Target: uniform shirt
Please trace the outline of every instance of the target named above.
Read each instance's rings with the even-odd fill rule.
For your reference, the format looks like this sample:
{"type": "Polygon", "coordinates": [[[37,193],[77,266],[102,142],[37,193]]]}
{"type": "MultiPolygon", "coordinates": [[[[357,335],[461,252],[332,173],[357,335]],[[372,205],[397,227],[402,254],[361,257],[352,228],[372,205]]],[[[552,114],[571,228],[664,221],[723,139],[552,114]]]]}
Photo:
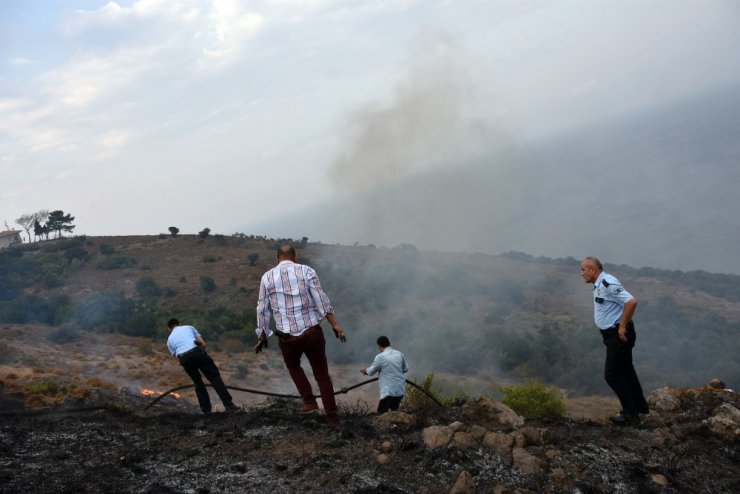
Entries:
{"type": "Polygon", "coordinates": [[[631,294],[623,288],[617,278],[602,271],[594,285],[593,293],[594,301],[594,316],[595,324],[602,330],[611,328],[620,322],[624,309],[624,304],[633,298],[631,294]]]}
{"type": "Polygon", "coordinates": [[[310,327],[317,325],[329,313],[333,313],[333,309],[327,296],[321,288],[317,274],[311,267],[286,260],[281,262],[274,268],[268,271],[262,276],[259,291],[257,309],[257,323],[256,334],[261,337],[263,330],[269,338],[273,333],[269,326],[271,313],[273,315],[277,329],[282,332],[296,336],[301,334],[310,327]]]}
{"type": "Polygon", "coordinates": [[[173,328],[167,341],[167,346],[171,354],[175,356],[179,356],[190,350],[191,350],[197,346],[195,342],[196,337],[201,336],[197,329],[192,326],[186,325],[182,325],[173,328]]]}
{"type": "Polygon", "coordinates": [[[408,370],[404,355],[400,352],[388,346],[384,351],[378,354],[371,365],[366,370],[366,374],[371,375],[379,371],[380,399],[390,396],[398,397],[405,395],[405,380],[403,376],[408,370]]]}

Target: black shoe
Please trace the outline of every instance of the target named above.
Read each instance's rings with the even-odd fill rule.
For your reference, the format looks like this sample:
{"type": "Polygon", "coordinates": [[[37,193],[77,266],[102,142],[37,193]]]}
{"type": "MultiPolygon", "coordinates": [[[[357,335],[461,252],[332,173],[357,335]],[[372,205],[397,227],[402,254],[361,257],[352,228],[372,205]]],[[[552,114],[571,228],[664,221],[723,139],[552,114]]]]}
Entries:
{"type": "Polygon", "coordinates": [[[644,414],[646,415],[650,413],[650,410],[648,405],[647,404],[643,406],[638,408],[638,413],[640,414],[644,414]]]}
{"type": "Polygon", "coordinates": [[[616,425],[631,425],[636,426],[640,424],[640,420],[638,414],[632,414],[622,411],[618,414],[610,417],[610,421],[616,425]]]}
{"type": "Polygon", "coordinates": [[[225,411],[231,413],[233,413],[241,411],[241,408],[233,404],[231,404],[225,406],[225,411]]]}

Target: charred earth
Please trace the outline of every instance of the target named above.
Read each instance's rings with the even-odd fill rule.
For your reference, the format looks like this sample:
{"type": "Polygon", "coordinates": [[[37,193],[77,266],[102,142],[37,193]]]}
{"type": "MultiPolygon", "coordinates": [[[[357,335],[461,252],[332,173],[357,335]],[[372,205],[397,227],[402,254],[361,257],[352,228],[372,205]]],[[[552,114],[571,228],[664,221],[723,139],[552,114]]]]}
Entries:
{"type": "Polygon", "coordinates": [[[516,492],[587,493],[740,493],[740,401],[735,393],[704,388],[688,389],[664,388],[650,394],[651,411],[638,427],[621,427],[590,420],[526,421],[492,398],[479,397],[457,407],[428,407],[374,416],[365,408],[342,405],[343,425],[328,429],[321,415],[302,416],[295,413],[296,401],[271,398],[238,412],[200,415],[176,400],[164,400],[144,412],[145,399],[122,393],[93,393],[74,407],[63,406],[38,413],[25,408],[22,400],[7,391],[2,394],[0,438],[0,493],[73,493],[119,492],[124,493],[343,492],[368,493],[516,492]]]}

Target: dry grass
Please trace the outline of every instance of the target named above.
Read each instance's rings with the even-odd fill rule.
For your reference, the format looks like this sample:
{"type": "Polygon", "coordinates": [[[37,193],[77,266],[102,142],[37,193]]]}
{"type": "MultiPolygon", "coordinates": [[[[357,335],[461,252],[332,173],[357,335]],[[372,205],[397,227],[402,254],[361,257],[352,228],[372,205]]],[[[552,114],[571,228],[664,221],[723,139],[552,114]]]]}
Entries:
{"type": "MultiPolygon", "coordinates": [[[[140,350],[142,339],[114,334],[96,334],[82,332],[72,351],[69,345],[62,346],[49,342],[46,337],[52,328],[34,325],[0,325],[0,337],[8,351],[25,357],[0,366],[0,374],[6,389],[22,392],[27,385],[46,376],[67,387],[71,397],[81,398],[97,388],[116,392],[125,386],[131,389],[147,388],[161,391],[192,383],[176,359],[160,349],[144,356],[140,350]]],[[[271,349],[258,356],[246,351],[241,344],[239,350],[228,353],[210,348],[209,352],[218,366],[227,385],[296,395],[296,390],[286,371],[278,350],[271,349]]],[[[617,401],[610,397],[565,398],[568,417],[598,419],[618,411],[617,401]]],[[[470,396],[493,393],[502,383],[483,376],[458,376],[439,374],[434,377],[454,388],[461,388],[470,396]]],[[[337,396],[355,413],[376,409],[378,398],[378,386],[376,382],[337,396]]],[[[331,365],[330,370],[335,389],[347,387],[365,379],[359,372],[360,365],[331,365]]],[[[264,396],[235,391],[231,393],[238,405],[251,405],[265,400],[264,396]]],[[[50,406],[53,398],[34,398],[29,405],[50,406]]],[[[195,396],[192,390],[185,390],[184,397],[195,403],[195,396]]],[[[158,349],[165,345],[151,340],[152,347],[158,349]]],[[[308,376],[312,379],[310,370],[304,361],[308,376]]]]}

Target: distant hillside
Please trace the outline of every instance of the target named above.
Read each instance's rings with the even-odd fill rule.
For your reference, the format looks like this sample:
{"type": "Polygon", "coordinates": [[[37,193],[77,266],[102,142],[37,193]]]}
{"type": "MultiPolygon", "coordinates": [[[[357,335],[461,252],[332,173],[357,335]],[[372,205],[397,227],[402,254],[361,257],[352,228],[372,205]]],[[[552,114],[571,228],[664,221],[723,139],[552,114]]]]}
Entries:
{"type": "MultiPolygon", "coordinates": [[[[487,372],[519,379],[534,377],[581,393],[607,392],[602,380],[603,346],[593,323],[590,290],[581,280],[577,260],[538,258],[515,252],[500,256],[423,252],[408,244],[392,249],[321,244],[296,240],[300,260],[316,268],[350,340],[344,346],[330,338],[328,354],[337,363],[360,366],[374,356],[377,335],[386,334],[395,346],[405,352],[416,376],[428,372],[467,374],[487,372]]],[[[43,242],[0,251],[0,322],[49,324],[59,328],[56,338],[65,339],[80,331],[113,332],[164,339],[166,318],[175,316],[202,329],[212,341],[217,338],[241,348],[253,342],[257,293],[261,274],[274,263],[274,253],[279,241],[242,235],[228,236],[165,236],[85,237],[43,242]]],[[[699,385],[719,376],[732,388],[740,381],[740,366],[735,356],[740,353],[740,280],[739,276],[608,266],[640,301],[637,314],[638,342],[635,354],[636,364],[646,387],[699,385]]]]}
{"type": "Polygon", "coordinates": [[[552,257],[597,255],[621,263],[687,271],[699,269],[740,275],[740,262],[733,246],[740,244],[740,138],[740,89],[736,86],[678,101],[648,113],[632,114],[611,122],[585,128],[538,143],[511,143],[504,134],[491,136],[491,147],[475,160],[454,162],[396,184],[364,190],[347,187],[345,199],[295,213],[256,228],[273,236],[295,231],[309,232],[310,236],[347,244],[356,242],[392,246],[406,241],[426,250],[497,253],[514,250],[552,257]]]}

